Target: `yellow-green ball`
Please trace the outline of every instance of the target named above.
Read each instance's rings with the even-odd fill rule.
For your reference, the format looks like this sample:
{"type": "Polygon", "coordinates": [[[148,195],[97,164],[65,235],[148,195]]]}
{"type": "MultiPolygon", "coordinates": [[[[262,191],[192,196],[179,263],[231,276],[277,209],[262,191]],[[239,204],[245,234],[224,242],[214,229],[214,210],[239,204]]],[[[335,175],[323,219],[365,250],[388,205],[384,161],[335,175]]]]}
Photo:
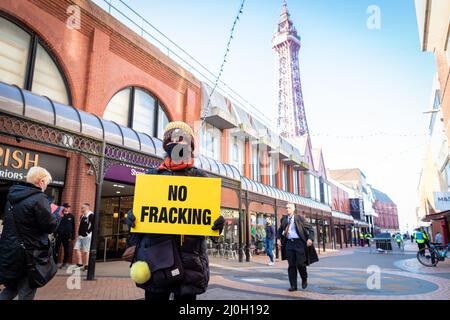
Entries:
{"type": "Polygon", "coordinates": [[[135,283],[139,284],[143,284],[147,282],[151,277],[151,273],[148,264],[144,261],[137,261],[131,266],[130,273],[131,278],[135,283]]]}

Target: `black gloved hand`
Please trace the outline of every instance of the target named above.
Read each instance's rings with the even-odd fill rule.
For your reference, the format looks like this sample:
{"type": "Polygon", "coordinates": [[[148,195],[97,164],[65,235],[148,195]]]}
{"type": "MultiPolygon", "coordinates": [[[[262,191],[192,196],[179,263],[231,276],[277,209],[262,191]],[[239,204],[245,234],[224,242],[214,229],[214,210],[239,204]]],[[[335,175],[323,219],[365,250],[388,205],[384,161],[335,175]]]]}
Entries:
{"type": "Polygon", "coordinates": [[[133,210],[129,210],[126,217],[125,221],[127,225],[129,228],[130,229],[135,227],[135,225],[134,220],[135,222],[135,217],[132,211],[133,210]]]}
{"type": "Polygon", "coordinates": [[[214,224],[211,229],[214,230],[219,230],[219,234],[221,233],[224,227],[225,221],[224,217],[223,216],[219,216],[215,221],[214,224]]]}

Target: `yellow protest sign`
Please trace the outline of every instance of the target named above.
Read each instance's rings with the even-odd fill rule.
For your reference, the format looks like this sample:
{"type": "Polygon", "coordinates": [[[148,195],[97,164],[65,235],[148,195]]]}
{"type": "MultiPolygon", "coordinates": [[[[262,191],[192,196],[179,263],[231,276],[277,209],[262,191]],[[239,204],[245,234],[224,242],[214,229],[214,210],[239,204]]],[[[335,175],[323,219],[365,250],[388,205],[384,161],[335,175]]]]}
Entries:
{"type": "Polygon", "coordinates": [[[179,176],[157,175],[137,174],[136,181],[133,207],[133,211],[135,218],[135,226],[130,232],[145,233],[170,234],[218,236],[218,231],[211,230],[215,220],[220,216],[221,178],[215,178],[193,177],[179,176]]]}

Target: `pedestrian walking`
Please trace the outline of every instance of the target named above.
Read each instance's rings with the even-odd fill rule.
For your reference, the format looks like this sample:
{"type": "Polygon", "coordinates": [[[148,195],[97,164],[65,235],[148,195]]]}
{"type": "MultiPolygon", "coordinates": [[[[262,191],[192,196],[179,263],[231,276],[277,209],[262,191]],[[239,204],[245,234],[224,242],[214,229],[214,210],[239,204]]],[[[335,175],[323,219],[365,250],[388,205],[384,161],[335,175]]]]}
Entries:
{"type": "Polygon", "coordinates": [[[318,257],[313,245],[314,231],[304,218],[299,215],[295,215],[295,205],[292,203],[287,203],[286,208],[288,215],[283,216],[281,220],[280,227],[278,231],[278,240],[281,245],[282,260],[288,260],[288,273],[290,285],[289,291],[297,291],[297,271],[299,272],[302,280],[302,288],[307,289],[307,266],[318,261],[318,257]]]}
{"type": "Polygon", "coordinates": [[[440,232],[437,232],[435,236],[435,240],[434,242],[438,244],[442,244],[443,242],[442,236],[440,232]]]}
{"type": "Polygon", "coordinates": [[[84,203],[81,208],[81,213],[80,222],[78,230],[78,236],[74,247],[74,251],[76,255],[77,261],[77,267],[83,271],[87,271],[88,268],[89,254],[91,243],[93,227],[94,227],[94,214],[90,208],[90,203],[84,203]]]}
{"type": "Polygon", "coordinates": [[[63,216],[62,215],[61,221],[58,228],[56,232],[55,251],[55,263],[58,263],[59,253],[62,244],[64,254],[62,264],[58,267],[63,268],[67,267],[69,260],[71,256],[71,242],[75,240],[75,218],[70,212],[71,207],[68,203],[64,203],[61,207],[63,208],[62,212],[63,216]]]}
{"type": "Polygon", "coordinates": [[[60,217],[51,213],[50,204],[44,192],[52,179],[50,173],[43,168],[34,166],[28,170],[26,180],[11,187],[7,196],[6,211],[3,232],[0,239],[0,281],[5,287],[0,294],[0,300],[13,300],[16,296],[20,300],[33,300],[38,288],[43,286],[51,280],[57,271],[53,258],[52,248],[49,241],[48,235],[54,232],[58,226],[60,217]]]}
{"type": "Polygon", "coordinates": [[[274,265],[274,257],[273,253],[274,245],[275,233],[275,229],[270,219],[268,219],[266,223],[265,233],[266,235],[265,240],[265,244],[266,252],[269,257],[269,261],[268,265],[270,266],[274,265]]]}
{"type": "Polygon", "coordinates": [[[399,233],[398,233],[394,235],[394,240],[395,240],[397,244],[399,249],[402,249],[403,243],[403,238],[401,234],[399,233]]]}
{"type": "MultiPolygon", "coordinates": [[[[169,300],[171,294],[174,293],[174,300],[194,301],[198,295],[206,292],[210,276],[206,239],[205,236],[156,234],[146,234],[132,233],[134,240],[128,245],[136,245],[135,261],[132,267],[132,274],[134,266],[142,266],[141,271],[148,272],[147,253],[152,247],[155,252],[167,242],[166,250],[172,250],[173,256],[178,257],[185,274],[175,283],[169,283],[170,279],[158,283],[154,282],[154,275],[144,283],[136,283],[137,286],[145,290],[145,299],[153,301],[158,300],[169,300]]],[[[194,166],[194,138],[192,129],[186,123],[179,121],[168,123],[164,131],[163,140],[163,148],[166,152],[166,157],[159,167],[147,170],[146,174],[182,176],[209,177],[204,171],[194,166]]],[[[222,231],[225,221],[221,215],[214,223],[212,229],[222,231]]],[[[134,226],[135,217],[131,209],[127,215],[126,223],[130,228],[134,226]]],[[[153,254],[158,256],[157,252],[153,254]]]]}

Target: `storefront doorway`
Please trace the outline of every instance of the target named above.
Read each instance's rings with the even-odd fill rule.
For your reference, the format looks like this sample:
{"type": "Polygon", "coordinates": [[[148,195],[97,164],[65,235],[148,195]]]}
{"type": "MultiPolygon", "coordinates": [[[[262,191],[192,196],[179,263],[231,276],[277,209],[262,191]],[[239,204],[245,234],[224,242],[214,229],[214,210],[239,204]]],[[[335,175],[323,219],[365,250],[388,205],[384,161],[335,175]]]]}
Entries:
{"type": "Polygon", "coordinates": [[[251,221],[251,244],[250,249],[251,247],[252,254],[265,254],[265,249],[264,244],[266,236],[265,228],[269,218],[274,224],[274,215],[270,214],[258,212],[251,212],[251,217],[250,215],[251,221]]]}
{"type": "Polygon", "coordinates": [[[127,212],[132,209],[133,204],[134,186],[105,180],[103,184],[101,205],[100,214],[100,224],[99,235],[97,245],[97,258],[100,260],[109,260],[120,259],[126,248],[126,243],[129,231],[125,221],[127,212]]]}

